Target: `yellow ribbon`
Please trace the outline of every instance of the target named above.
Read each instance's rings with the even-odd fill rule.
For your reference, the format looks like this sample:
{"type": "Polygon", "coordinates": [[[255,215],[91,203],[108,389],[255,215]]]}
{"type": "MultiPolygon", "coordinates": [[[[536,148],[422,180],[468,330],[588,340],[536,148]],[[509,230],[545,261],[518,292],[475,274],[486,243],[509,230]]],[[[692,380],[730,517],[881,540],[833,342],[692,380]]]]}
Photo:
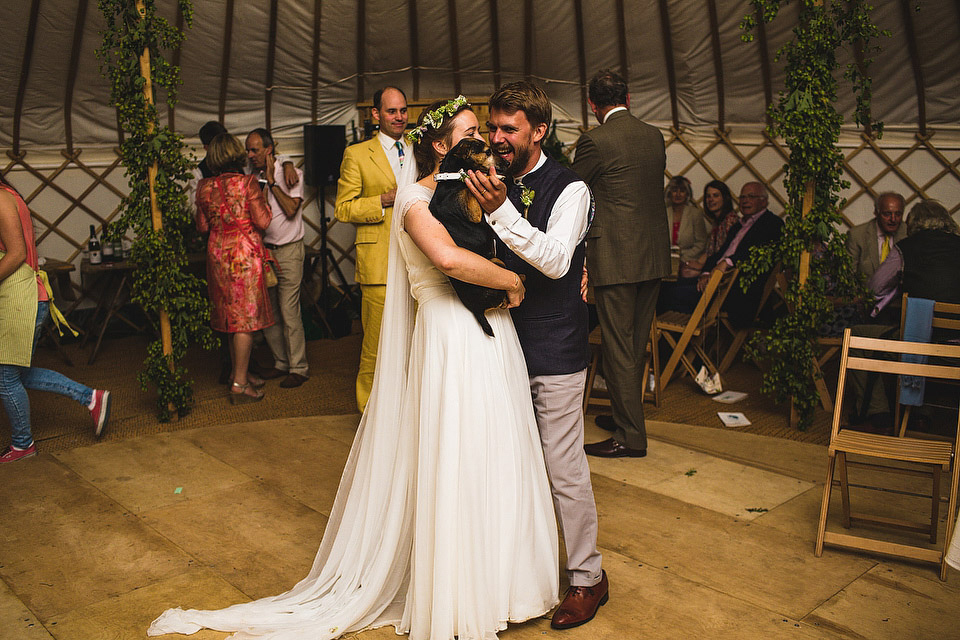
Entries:
{"type": "Polygon", "coordinates": [[[47,273],[41,269],[37,269],[36,273],[43,285],[48,297],[50,315],[60,336],[65,335],[61,327],[66,327],[75,337],[78,336],[78,332],[70,326],[66,319],[54,303],[54,296],[47,273]]]}

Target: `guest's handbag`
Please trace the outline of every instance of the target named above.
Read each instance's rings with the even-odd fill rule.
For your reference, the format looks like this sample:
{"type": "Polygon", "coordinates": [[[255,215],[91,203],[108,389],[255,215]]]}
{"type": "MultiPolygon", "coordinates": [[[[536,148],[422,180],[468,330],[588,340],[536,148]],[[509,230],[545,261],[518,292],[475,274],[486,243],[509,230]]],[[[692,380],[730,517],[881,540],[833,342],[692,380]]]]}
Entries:
{"type": "Polygon", "coordinates": [[[277,271],[278,267],[273,259],[267,254],[263,261],[263,270],[265,283],[268,288],[277,286],[278,282],[277,271]]]}

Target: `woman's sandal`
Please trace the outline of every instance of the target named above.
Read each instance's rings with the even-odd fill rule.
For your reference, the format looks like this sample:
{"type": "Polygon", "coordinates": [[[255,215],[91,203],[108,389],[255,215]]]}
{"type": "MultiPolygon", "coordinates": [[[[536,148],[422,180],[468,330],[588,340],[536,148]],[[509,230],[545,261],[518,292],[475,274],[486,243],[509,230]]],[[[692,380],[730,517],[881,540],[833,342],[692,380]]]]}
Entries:
{"type": "Polygon", "coordinates": [[[261,401],[264,397],[264,393],[260,390],[254,389],[256,395],[252,395],[246,392],[251,389],[251,385],[249,383],[243,385],[233,382],[230,394],[230,402],[235,405],[238,404],[252,403],[261,401]],[[234,391],[234,389],[239,389],[239,391],[234,391]]]}
{"type": "MultiPolygon", "coordinates": [[[[258,390],[264,388],[266,384],[265,380],[252,376],[248,374],[248,385],[253,388],[258,390]]],[[[232,374],[228,382],[232,384],[234,381],[232,374]]]]}

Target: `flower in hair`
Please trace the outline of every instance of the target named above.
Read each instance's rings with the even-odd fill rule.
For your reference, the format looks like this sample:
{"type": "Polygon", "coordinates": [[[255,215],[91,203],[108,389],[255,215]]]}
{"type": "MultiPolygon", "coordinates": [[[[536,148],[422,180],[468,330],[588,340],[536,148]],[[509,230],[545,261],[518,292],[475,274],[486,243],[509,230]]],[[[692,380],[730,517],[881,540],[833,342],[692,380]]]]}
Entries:
{"type": "Polygon", "coordinates": [[[431,128],[436,129],[441,126],[446,117],[452,116],[462,107],[469,104],[465,96],[460,95],[445,104],[432,111],[428,112],[423,119],[422,124],[407,132],[406,137],[410,143],[419,142],[426,131],[431,128]]]}

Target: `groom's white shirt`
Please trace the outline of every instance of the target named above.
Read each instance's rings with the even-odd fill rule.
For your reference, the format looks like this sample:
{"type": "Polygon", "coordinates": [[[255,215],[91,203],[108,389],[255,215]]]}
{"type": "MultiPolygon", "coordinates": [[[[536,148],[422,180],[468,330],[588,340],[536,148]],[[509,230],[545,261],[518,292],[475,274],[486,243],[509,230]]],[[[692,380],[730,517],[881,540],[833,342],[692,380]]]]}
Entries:
{"type": "MultiPolygon", "coordinates": [[[[554,205],[545,231],[540,230],[525,219],[508,198],[499,208],[487,215],[487,220],[498,237],[516,254],[547,276],[554,279],[562,277],[568,271],[576,248],[586,235],[590,202],[589,189],[583,181],[577,180],[564,188],[554,205]]],[[[542,167],[547,157],[541,152],[536,165],[527,175],[532,174],[542,167]]]]}

